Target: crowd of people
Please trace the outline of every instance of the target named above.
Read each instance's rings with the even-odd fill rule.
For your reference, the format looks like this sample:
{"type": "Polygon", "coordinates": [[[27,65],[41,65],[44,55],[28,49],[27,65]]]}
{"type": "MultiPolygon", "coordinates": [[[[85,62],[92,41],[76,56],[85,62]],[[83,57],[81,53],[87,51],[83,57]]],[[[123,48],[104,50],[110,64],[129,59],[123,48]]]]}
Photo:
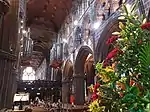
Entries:
{"type": "Polygon", "coordinates": [[[62,105],[61,101],[60,100],[59,98],[58,102],[52,102],[48,100],[47,101],[41,100],[40,100],[37,96],[33,102],[31,99],[30,104],[30,108],[32,108],[39,107],[44,109],[50,112],[54,112],[54,110],[59,109],[61,109],[62,105]]]}

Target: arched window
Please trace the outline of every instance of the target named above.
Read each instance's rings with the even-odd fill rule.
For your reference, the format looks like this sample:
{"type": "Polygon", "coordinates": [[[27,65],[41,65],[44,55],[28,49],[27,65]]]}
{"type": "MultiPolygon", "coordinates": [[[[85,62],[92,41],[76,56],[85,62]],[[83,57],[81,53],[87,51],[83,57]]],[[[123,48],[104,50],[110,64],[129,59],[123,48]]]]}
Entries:
{"type": "Polygon", "coordinates": [[[83,32],[81,27],[77,27],[75,33],[75,37],[74,41],[76,41],[74,43],[76,48],[80,46],[78,45],[81,45],[83,41],[83,32]]]}
{"type": "Polygon", "coordinates": [[[35,80],[35,72],[33,68],[31,67],[26,67],[23,72],[22,80],[35,80]]]}

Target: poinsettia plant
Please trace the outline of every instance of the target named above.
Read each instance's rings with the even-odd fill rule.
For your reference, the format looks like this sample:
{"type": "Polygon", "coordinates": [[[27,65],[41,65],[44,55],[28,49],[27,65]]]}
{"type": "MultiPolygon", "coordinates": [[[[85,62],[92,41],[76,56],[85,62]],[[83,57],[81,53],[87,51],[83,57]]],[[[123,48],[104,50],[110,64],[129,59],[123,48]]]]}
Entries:
{"type": "Polygon", "coordinates": [[[106,41],[106,45],[112,45],[113,49],[108,54],[105,60],[101,63],[97,63],[96,68],[98,73],[97,75],[98,79],[96,84],[90,87],[92,93],[93,93],[92,97],[92,101],[90,105],[89,106],[89,111],[96,112],[150,112],[150,30],[150,22],[147,22],[146,19],[143,19],[135,13],[136,7],[139,4],[135,3],[131,8],[131,10],[128,10],[126,6],[123,4],[123,9],[119,18],[119,24],[120,32],[116,32],[112,33],[112,36],[106,41]]]}

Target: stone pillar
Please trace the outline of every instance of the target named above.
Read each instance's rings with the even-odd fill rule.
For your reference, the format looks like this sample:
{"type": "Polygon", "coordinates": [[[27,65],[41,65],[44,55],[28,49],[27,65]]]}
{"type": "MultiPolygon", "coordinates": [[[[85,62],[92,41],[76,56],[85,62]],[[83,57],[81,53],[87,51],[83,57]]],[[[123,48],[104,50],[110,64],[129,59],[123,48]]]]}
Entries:
{"type": "Polygon", "coordinates": [[[8,84],[9,83],[7,92],[6,95],[7,93],[6,97],[7,95],[6,100],[6,106],[7,108],[11,108],[13,101],[14,94],[16,93],[17,89],[17,83],[16,78],[17,80],[16,76],[17,74],[16,73],[12,73],[10,76],[9,80],[8,84]]]}
{"type": "Polygon", "coordinates": [[[65,104],[70,103],[70,92],[71,94],[70,87],[71,85],[69,81],[62,81],[62,102],[65,104]]]}
{"type": "Polygon", "coordinates": [[[3,81],[1,82],[3,82],[2,86],[1,90],[2,88],[2,93],[1,97],[3,102],[3,105],[2,106],[6,108],[7,108],[6,104],[7,106],[7,101],[6,101],[8,96],[12,95],[10,94],[12,93],[8,93],[8,89],[10,85],[12,88],[12,85],[10,83],[10,78],[12,74],[11,75],[11,71],[12,67],[13,67],[11,62],[9,61],[11,60],[5,60],[6,65],[4,69],[3,81]]]}
{"type": "Polygon", "coordinates": [[[85,89],[84,85],[85,87],[84,82],[85,79],[84,78],[84,73],[82,74],[80,74],[73,76],[73,86],[72,90],[73,88],[73,92],[75,99],[75,104],[78,105],[83,105],[85,101],[85,91],[84,87],[85,89]]]}
{"type": "Polygon", "coordinates": [[[6,84],[5,80],[6,82],[6,77],[9,76],[4,73],[8,70],[6,70],[7,65],[6,61],[7,62],[6,60],[1,60],[1,67],[3,64],[3,70],[1,70],[1,78],[0,91],[0,108],[4,107],[4,97],[3,97],[5,93],[6,84]]]}
{"type": "Polygon", "coordinates": [[[10,95],[11,97],[12,95],[12,91],[10,91],[12,88],[14,83],[11,83],[13,79],[12,76],[13,63],[15,62],[16,57],[8,53],[1,50],[0,51],[0,66],[1,64],[0,73],[1,77],[0,78],[0,109],[3,108],[12,108],[10,107],[12,106],[7,104],[12,102],[8,102],[8,99],[11,99],[10,95]]]}
{"type": "Polygon", "coordinates": [[[19,0],[9,0],[9,2],[8,4],[8,0],[1,0],[0,3],[0,14],[1,18],[0,29],[0,67],[1,65],[0,72],[0,109],[5,108],[11,108],[12,101],[11,98],[13,95],[12,90],[14,83],[14,82],[12,83],[13,78],[12,73],[14,67],[14,63],[15,63],[17,58],[16,54],[17,50],[16,50],[18,46],[17,45],[18,41],[17,43],[18,38],[17,40],[18,34],[17,36],[18,30],[18,24],[17,20],[18,18],[18,14],[19,0]]]}

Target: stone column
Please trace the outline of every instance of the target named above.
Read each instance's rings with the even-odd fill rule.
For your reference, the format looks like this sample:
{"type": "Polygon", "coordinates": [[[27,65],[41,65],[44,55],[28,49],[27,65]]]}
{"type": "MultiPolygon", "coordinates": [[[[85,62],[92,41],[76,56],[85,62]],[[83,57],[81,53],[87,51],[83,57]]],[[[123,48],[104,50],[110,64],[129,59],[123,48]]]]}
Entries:
{"type": "MultiPolygon", "coordinates": [[[[6,93],[4,94],[6,94],[5,97],[5,107],[10,108],[11,108],[9,104],[11,102],[7,101],[11,98],[12,89],[12,85],[13,85],[12,81],[13,77],[12,79],[12,74],[10,74],[8,80],[6,93]]],[[[10,70],[10,72],[11,72],[11,71],[10,70]]]]}
{"type": "Polygon", "coordinates": [[[9,0],[9,2],[8,4],[8,0],[1,0],[0,3],[1,25],[0,28],[0,67],[1,65],[0,72],[0,109],[5,108],[11,108],[12,100],[10,100],[12,96],[12,90],[14,82],[13,84],[12,82],[13,78],[12,77],[12,70],[16,61],[17,57],[16,55],[17,53],[15,52],[17,47],[17,40],[18,34],[17,36],[18,30],[18,21],[17,23],[18,16],[18,12],[19,0],[9,0]],[[6,12],[10,11],[9,12],[9,13],[6,12]]]}
{"type": "Polygon", "coordinates": [[[13,65],[12,67],[12,62],[7,60],[6,62],[7,64],[6,68],[7,68],[4,74],[5,74],[4,78],[5,77],[3,81],[4,82],[3,87],[4,85],[2,97],[3,101],[3,106],[6,108],[10,108],[8,107],[7,106],[7,99],[11,94],[12,93],[8,92],[9,88],[10,85],[12,89],[12,84],[10,84],[10,80],[12,73],[11,68],[12,70],[13,65]]]}
{"type": "Polygon", "coordinates": [[[84,82],[84,73],[82,74],[80,74],[73,76],[73,86],[72,90],[73,88],[73,92],[75,99],[75,104],[78,105],[83,105],[85,101],[85,91],[84,87],[85,89],[84,85],[85,87],[84,82]]]}
{"type": "Polygon", "coordinates": [[[13,101],[14,94],[16,93],[16,88],[17,90],[16,86],[17,87],[16,77],[16,73],[12,73],[10,76],[9,80],[8,84],[9,83],[6,94],[6,106],[7,108],[11,108],[13,101]]]}
{"type": "MultiPolygon", "coordinates": [[[[7,80],[6,79],[8,76],[8,74],[6,74],[7,69],[6,71],[7,65],[7,61],[6,60],[2,61],[4,60],[0,61],[3,63],[3,70],[1,72],[1,79],[0,92],[0,108],[4,107],[4,97],[5,91],[7,80]]],[[[1,63],[1,65],[2,65],[2,64],[1,63]]],[[[2,69],[2,68],[1,67],[1,69],[2,69]]]]}
{"type": "Polygon", "coordinates": [[[1,74],[0,79],[0,109],[3,108],[10,108],[11,106],[8,107],[7,103],[8,105],[8,102],[7,101],[12,94],[13,93],[9,90],[13,87],[13,84],[11,82],[12,78],[13,80],[12,76],[12,72],[13,64],[15,61],[16,57],[8,53],[1,50],[0,51],[0,66],[1,64],[0,72],[0,76],[1,74]]]}
{"type": "Polygon", "coordinates": [[[62,81],[62,102],[65,104],[70,103],[69,100],[70,102],[69,98],[70,100],[70,92],[71,94],[70,89],[70,85],[71,85],[69,81],[62,81]]]}
{"type": "Polygon", "coordinates": [[[17,88],[17,79],[16,74],[13,74],[12,83],[13,83],[11,93],[10,99],[7,100],[10,100],[9,105],[13,106],[12,105],[15,92],[16,94],[17,88]]]}

